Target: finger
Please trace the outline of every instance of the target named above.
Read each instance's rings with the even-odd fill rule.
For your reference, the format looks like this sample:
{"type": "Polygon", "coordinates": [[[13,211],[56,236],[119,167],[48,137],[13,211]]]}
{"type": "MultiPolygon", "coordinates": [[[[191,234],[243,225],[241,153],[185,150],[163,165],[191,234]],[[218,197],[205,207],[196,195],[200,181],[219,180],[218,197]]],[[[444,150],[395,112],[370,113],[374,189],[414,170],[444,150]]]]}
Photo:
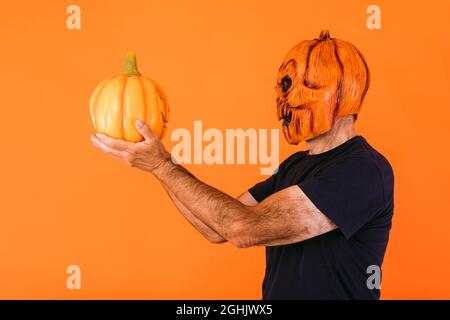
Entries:
{"type": "Polygon", "coordinates": [[[109,137],[105,134],[97,133],[96,136],[102,143],[113,149],[120,150],[126,150],[129,148],[132,143],[124,141],[125,140],[116,139],[109,137]]]}
{"type": "Polygon", "coordinates": [[[138,132],[143,136],[146,141],[150,141],[157,138],[156,136],[148,126],[149,125],[145,124],[142,120],[137,120],[135,125],[138,132]]]}
{"type": "Polygon", "coordinates": [[[102,142],[101,140],[94,136],[91,136],[91,140],[94,146],[100,149],[104,152],[112,155],[118,158],[123,160],[125,158],[126,154],[126,153],[127,152],[123,151],[116,150],[103,143],[102,142]]]}

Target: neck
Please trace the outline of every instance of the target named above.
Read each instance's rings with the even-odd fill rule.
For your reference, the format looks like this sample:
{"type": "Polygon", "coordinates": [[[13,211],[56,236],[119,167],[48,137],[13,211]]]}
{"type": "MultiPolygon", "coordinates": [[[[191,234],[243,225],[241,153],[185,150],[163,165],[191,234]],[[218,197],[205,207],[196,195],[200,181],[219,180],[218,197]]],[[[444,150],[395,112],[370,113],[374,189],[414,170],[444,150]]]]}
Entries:
{"type": "Polygon", "coordinates": [[[331,130],[310,140],[306,141],[307,146],[309,150],[309,154],[312,155],[322,153],[332,149],[340,145],[355,136],[354,121],[353,115],[349,115],[339,119],[335,123],[331,130]]]}

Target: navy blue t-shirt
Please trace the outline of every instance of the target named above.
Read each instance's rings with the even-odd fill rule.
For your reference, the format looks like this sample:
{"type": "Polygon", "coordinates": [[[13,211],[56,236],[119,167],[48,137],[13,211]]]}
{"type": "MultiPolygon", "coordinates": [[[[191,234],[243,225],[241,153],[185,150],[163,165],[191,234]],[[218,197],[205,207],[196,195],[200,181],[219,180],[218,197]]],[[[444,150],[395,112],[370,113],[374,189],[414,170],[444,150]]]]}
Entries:
{"type": "Polygon", "coordinates": [[[263,299],[379,299],[380,290],[367,285],[368,279],[374,272],[369,266],[381,267],[388,241],[393,211],[393,192],[394,178],[392,169],[388,161],[361,136],[355,136],[339,146],[320,154],[310,155],[305,151],[294,153],[280,165],[277,172],[266,180],[257,184],[248,191],[259,203],[273,193],[296,184],[323,214],[333,221],[337,229],[319,236],[300,242],[287,245],[273,246],[266,246],[266,269],[263,285],[263,299]]]}

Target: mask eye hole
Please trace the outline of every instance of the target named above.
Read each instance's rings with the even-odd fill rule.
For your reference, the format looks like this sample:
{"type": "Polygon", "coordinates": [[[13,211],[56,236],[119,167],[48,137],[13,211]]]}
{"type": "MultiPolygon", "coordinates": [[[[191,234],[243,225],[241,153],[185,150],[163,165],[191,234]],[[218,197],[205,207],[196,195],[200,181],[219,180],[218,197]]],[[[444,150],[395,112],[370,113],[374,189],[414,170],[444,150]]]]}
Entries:
{"type": "Polygon", "coordinates": [[[290,77],[288,76],[286,76],[282,78],[280,85],[281,87],[283,92],[286,93],[288,91],[292,84],[292,81],[290,77]]]}

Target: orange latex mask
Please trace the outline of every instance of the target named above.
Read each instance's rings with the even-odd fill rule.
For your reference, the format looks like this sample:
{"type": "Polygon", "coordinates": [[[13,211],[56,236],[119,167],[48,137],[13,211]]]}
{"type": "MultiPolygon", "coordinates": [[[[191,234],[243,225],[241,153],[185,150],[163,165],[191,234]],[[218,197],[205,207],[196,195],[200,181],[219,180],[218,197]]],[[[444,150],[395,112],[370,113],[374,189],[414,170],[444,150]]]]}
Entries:
{"type": "Polygon", "coordinates": [[[311,139],[330,130],[338,119],[344,116],[358,113],[369,85],[369,71],[363,56],[351,43],[330,37],[329,31],[322,31],[318,39],[302,41],[288,52],[278,72],[276,91],[277,91],[277,109],[278,119],[282,121],[283,133],[288,143],[294,144],[311,139]]]}

